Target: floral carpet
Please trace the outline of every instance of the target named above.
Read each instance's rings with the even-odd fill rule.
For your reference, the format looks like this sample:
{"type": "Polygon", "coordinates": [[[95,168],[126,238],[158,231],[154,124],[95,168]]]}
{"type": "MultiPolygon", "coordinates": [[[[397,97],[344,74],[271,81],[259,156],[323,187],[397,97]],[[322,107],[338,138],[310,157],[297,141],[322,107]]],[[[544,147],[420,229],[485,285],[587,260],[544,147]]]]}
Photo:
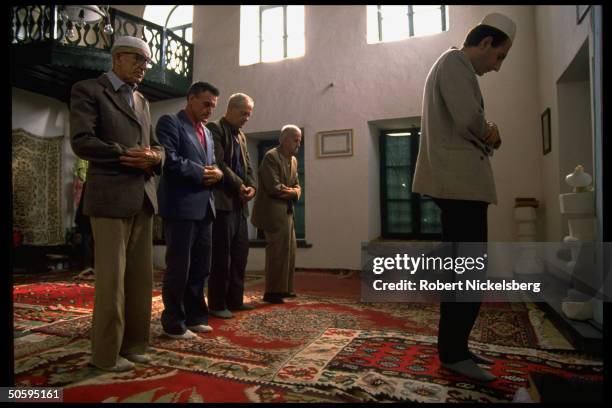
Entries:
{"type": "Polygon", "coordinates": [[[471,349],[496,361],[489,368],[499,379],[487,384],[458,377],[440,367],[436,352],[437,304],[362,303],[349,297],[335,298],[332,293],[303,294],[297,284],[298,297],[277,306],[262,302],[257,278],[250,277],[245,300],[257,307],[252,311],[238,312],[232,320],[210,318],[213,333],[199,334],[196,340],[175,340],[162,336],[159,320],[163,307],[159,292],[154,292],[150,355],[152,362],[125,373],[105,373],[88,365],[90,356],[89,339],[93,283],[57,282],[16,284],[14,289],[15,379],[17,386],[63,387],[65,402],[385,402],[401,401],[442,402],[459,401],[510,402],[518,388],[527,386],[527,374],[535,371],[602,381],[603,365],[601,361],[581,356],[553,329],[542,330],[546,321],[534,305],[518,303],[484,304],[470,339],[471,349]]]}
{"type": "Polygon", "coordinates": [[[23,243],[30,245],[53,245],[63,243],[64,239],[61,204],[62,168],[62,154],[63,136],[43,137],[32,134],[22,129],[12,129],[12,189],[13,228],[23,234],[23,243]]]}

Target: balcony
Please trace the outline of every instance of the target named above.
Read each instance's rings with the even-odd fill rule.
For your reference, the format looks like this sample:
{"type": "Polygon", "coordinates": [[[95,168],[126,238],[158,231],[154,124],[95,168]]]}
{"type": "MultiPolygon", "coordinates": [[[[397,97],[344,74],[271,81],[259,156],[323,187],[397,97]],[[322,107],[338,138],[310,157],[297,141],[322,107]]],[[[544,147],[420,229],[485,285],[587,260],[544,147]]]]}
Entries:
{"type": "Polygon", "coordinates": [[[193,46],[182,38],[158,25],[112,8],[109,9],[110,20],[115,34],[108,36],[102,31],[104,21],[93,24],[84,24],[75,30],[75,34],[68,39],[67,32],[67,21],[62,20],[57,5],[25,5],[11,7],[11,84],[16,87],[52,97],[68,103],[70,99],[70,90],[73,84],[79,80],[96,77],[112,68],[110,50],[115,36],[131,35],[141,38],[148,43],[152,53],[153,67],[147,71],[145,78],[138,89],[152,102],[179,97],[184,97],[192,81],[193,63],[193,46]]]}

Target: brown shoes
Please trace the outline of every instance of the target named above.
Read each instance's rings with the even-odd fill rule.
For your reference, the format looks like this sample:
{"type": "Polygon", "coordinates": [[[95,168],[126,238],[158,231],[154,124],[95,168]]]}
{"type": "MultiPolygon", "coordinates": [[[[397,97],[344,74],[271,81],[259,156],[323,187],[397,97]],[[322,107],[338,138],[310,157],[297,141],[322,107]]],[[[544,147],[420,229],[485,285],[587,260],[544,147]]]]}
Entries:
{"type": "Polygon", "coordinates": [[[274,304],[280,304],[284,303],[282,293],[264,293],[263,300],[265,302],[271,303],[274,304]]]}

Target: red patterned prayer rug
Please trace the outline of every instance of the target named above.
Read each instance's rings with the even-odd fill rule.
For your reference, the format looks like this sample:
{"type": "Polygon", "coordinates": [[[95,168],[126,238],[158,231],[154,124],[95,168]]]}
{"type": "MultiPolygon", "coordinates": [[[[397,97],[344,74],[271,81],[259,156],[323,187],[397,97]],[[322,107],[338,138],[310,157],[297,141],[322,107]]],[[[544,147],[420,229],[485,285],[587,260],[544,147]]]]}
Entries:
{"type": "Polygon", "coordinates": [[[123,373],[105,373],[94,368],[88,364],[89,355],[83,351],[86,341],[77,340],[50,351],[42,357],[33,355],[22,361],[22,365],[17,368],[20,386],[44,386],[62,387],[64,392],[64,402],[257,402],[335,402],[358,401],[355,397],[348,395],[340,397],[324,390],[288,384],[272,384],[235,380],[204,374],[194,371],[177,369],[154,364],[148,365],[137,365],[135,370],[123,373]],[[27,369],[23,375],[18,372],[27,369]]]}
{"type": "MultiPolygon", "coordinates": [[[[55,306],[82,309],[93,309],[94,297],[94,282],[83,283],[45,282],[47,283],[34,283],[15,286],[13,292],[14,303],[34,305],[55,306]]],[[[160,291],[153,291],[153,296],[159,295],[160,291]]]]}
{"type": "Polygon", "coordinates": [[[275,381],[314,386],[333,386],[350,393],[352,389],[366,393],[374,400],[381,396],[401,401],[436,402],[496,402],[511,401],[518,388],[528,386],[528,373],[533,372],[551,373],[567,378],[581,378],[597,382],[603,382],[603,364],[598,361],[532,349],[489,345],[481,343],[471,342],[471,348],[494,360],[494,364],[488,368],[499,378],[489,384],[467,379],[440,367],[437,354],[435,337],[381,330],[373,331],[329,329],[318,339],[302,350],[283,366],[274,377],[275,381]]]}
{"type": "Polygon", "coordinates": [[[71,307],[85,309],[93,309],[94,293],[94,289],[91,284],[79,283],[31,283],[33,284],[19,285],[14,287],[13,296],[15,303],[35,305],[71,307]]]}
{"type": "MultiPolygon", "coordinates": [[[[345,298],[359,300],[361,295],[361,287],[360,272],[347,270],[336,271],[308,270],[297,268],[294,277],[294,286],[298,293],[316,296],[331,296],[335,298],[345,298]]],[[[251,289],[263,291],[265,288],[265,276],[262,274],[250,276],[259,276],[261,280],[252,284],[251,289]]]]}
{"type": "Polygon", "coordinates": [[[438,315],[438,305],[418,303],[362,303],[352,298],[301,294],[281,305],[263,304],[261,291],[248,289],[245,300],[256,306],[255,310],[236,313],[232,320],[211,318],[209,322],[214,330],[189,341],[163,337],[159,320],[163,307],[161,296],[153,297],[150,349],[151,363],[127,373],[106,373],[89,366],[92,287],[88,284],[54,283],[49,286],[44,283],[15,286],[15,325],[15,380],[17,386],[45,386],[64,387],[65,402],[111,401],[174,402],[190,401],[219,402],[277,402],[300,401],[324,402],[411,401],[510,401],[515,390],[526,383],[528,372],[539,371],[601,380],[602,362],[581,358],[572,352],[558,353],[541,350],[529,317],[533,306],[516,303],[484,304],[471,337],[471,349],[496,360],[491,369],[500,378],[489,384],[467,381],[439,367],[435,345],[438,315]]]}

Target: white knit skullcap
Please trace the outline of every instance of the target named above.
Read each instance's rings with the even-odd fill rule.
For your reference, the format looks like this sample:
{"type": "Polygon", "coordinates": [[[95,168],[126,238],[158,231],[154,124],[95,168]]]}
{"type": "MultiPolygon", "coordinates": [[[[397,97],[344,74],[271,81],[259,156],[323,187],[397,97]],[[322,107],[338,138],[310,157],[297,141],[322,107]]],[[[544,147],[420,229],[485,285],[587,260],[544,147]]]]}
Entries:
{"type": "Polygon", "coordinates": [[[124,52],[137,50],[142,52],[141,53],[149,59],[151,58],[151,52],[149,47],[147,43],[141,39],[136,37],[130,36],[122,36],[115,39],[114,43],[111,49],[111,54],[118,52],[124,52]]]}
{"type": "Polygon", "coordinates": [[[485,25],[493,27],[505,33],[513,43],[516,31],[516,24],[508,17],[502,14],[498,13],[491,13],[484,17],[484,18],[480,23],[481,25],[485,25]]]}

